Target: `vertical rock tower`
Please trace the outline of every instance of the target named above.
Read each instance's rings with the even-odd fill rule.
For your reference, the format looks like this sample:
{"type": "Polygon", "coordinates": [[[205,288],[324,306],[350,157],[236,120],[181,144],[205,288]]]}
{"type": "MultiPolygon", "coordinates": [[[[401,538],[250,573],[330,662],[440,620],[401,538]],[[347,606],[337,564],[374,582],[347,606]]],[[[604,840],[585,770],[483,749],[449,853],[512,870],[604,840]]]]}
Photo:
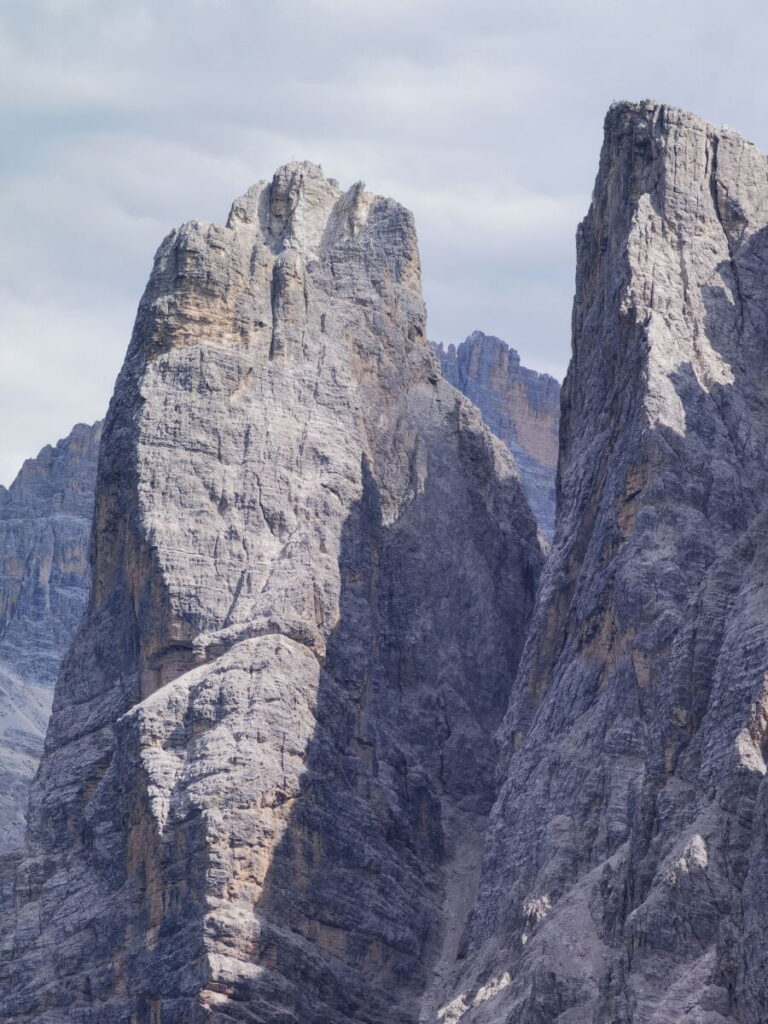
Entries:
{"type": "Polygon", "coordinates": [[[764,927],[768,893],[768,791],[765,784],[768,737],[768,545],[768,160],[744,139],[677,110],[647,102],[611,107],[592,205],[579,231],[572,363],[564,386],[556,533],[502,738],[501,791],[490,821],[479,904],[463,941],[460,980],[442,1006],[441,1021],[591,1024],[758,1024],[768,1020],[768,941],[764,927]]]}
{"type": "Polygon", "coordinates": [[[541,542],[510,454],[485,428],[477,411],[442,380],[426,337],[413,218],[403,207],[354,187],[344,193],[312,163],[289,164],[234,203],[226,228],[193,222],[172,233],[160,247],[105,425],[98,473],[91,604],[58,683],[46,748],[30,807],[29,855],[17,873],[15,927],[3,950],[2,1015],[7,1022],[300,1022],[304,1024],[414,1022],[432,1009],[436,981],[452,961],[474,887],[480,837],[494,795],[494,731],[501,720],[521,650],[542,559],[541,542]]]}
{"type": "Polygon", "coordinates": [[[519,354],[499,338],[475,331],[457,347],[450,344],[446,350],[441,343],[435,346],[444,376],[479,408],[486,423],[494,434],[505,442],[515,457],[527,499],[544,533],[551,540],[554,532],[555,512],[555,482],[558,453],[560,402],[560,385],[553,377],[521,366],[519,354]]]}
{"type": "Polygon", "coordinates": [[[101,426],[79,424],[58,445],[45,447],[36,458],[27,460],[9,489],[0,486],[0,823],[0,857],[17,854],[22,850],[28,792],[40,756],[56,678],[63,655],[71,643],[85,607],[89,585],[88,544],[93,506],[97,456],[101,426]]]}

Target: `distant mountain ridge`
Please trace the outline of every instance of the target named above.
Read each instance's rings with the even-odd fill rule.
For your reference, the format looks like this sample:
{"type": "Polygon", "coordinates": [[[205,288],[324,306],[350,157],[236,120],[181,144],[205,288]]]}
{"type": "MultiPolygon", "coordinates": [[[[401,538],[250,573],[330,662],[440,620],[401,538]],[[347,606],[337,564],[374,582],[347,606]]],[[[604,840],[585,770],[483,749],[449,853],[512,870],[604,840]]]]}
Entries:
{"type": "Polygon", "coordinates": [[[557,462],[560,406],[560,384],[554,377],[522,366],[517,351],[499,338],[476,330],[459,346],[433,343],[445,378],[479,408],[487,425],[495,435],[505,442],[514,455],[520,471],[526,496],[541,527],[551,541],[554,533],[555,509],[555,483],[557,462]]]}
{"type": "Polygon", "coordinates": [[[57,445],[44,447],[36,458],[28,459],[9,488],[0,487],[0,824],[0,855],[15,853],[22,847],[28,790],[41,753],[59,666],[84,612],[89,586],[88,551],[101,423],[89,426],[80,423],[57,445]]]}

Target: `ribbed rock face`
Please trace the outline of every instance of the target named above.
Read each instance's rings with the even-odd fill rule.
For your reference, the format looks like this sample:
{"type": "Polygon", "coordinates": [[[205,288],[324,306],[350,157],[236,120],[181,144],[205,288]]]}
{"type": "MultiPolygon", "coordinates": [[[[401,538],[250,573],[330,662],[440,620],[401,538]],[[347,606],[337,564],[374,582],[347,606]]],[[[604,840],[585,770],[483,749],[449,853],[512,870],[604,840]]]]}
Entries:
{"type": "Polygon", "coordinates": [[[226,228],[193,222],[172,233],[160,247],[106,422],[98,472],[92,596],[86,617],[60,677],[43,760],[30,803],[29,856],[17,873],[17,924],[4,952],[2,1017],[5,1021],[154,1022],[210,1021],[405,1022],[434,1015],[435,981],[451,962],[476,883],[480,837],[494,793],[494,732],[501,720],[522,646],[542,557],[541,542],[510,454],[483,426],[479,413],[441,378],[426,337],[413,218],[397,204],[354,187],[345,194],[314,165],[294,163],[235,203],[226,228]]]}
{"type": "Polygon", "coordinates": [[[555,481],[558,453],[560,405],[560,384],[552,377],[521,366],[518,353],[498,338],[475,331],[460,346],[436,344],[435,348],[444,376],[479,408],[485,422],[496,436],[502,439],[514,454],[528,501],[544,533],[551,539],[554,533],[555,511],[555,481]]]}
{"type": "Polygon", "coordinates": [[[36,459],[27,460],[10,488],[0,487],[0,857],[22,850],[27,796],[39,760],[59,666],[84,612],[89,584],[88,545],[93,507],[97,456],[101,425],[77,425],[68,437],[53,447],[45,447],[36,459]]]}
{"type": "Polygon", "coordinates": [[[642,102],[611,107],[592,206],[579,231],[573,357],[564,388],[557,527],[511,706],[502,731],[501,791],[490,822],[478,908],[463,943],[467,958],[443,1013],[442,1021],[586,1024],[755,1024],[768,1020],[768,792],[765,783],[768,724],[768,590],[765,586],[768,483],[768,162],[749,142],[676,110],[642,102]]]}

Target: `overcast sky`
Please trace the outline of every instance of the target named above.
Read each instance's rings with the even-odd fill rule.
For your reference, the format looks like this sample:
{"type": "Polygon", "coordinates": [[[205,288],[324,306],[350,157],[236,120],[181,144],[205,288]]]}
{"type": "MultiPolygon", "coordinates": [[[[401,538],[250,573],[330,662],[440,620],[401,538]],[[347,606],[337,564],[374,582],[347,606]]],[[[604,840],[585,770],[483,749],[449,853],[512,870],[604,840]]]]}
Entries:
{"type": "Polygon", "coordinates": [[[391,195],[415,211],[421,246],[430,338],[456,343],[475,328],[502,336],[519,350],[526,365],[562,376],[568,361],[575,227],[586,211],[597,164],[604,112],[612,99],[652,97],[690,110],[718,124],[727,123],[768,149],[768,63],[765,58],[767,19],[764,2],[659,0],[152,0],[0,0],[0,111],[4,157],[0,181],[0,483],[9,483],[24,458],[67,433],[73,424],[103,416],[156,247],[171,227],[190,218],[223,221],[233,197],[289,159],[311,159],[346,186],[362,178],[370,190],[391,195]]]}

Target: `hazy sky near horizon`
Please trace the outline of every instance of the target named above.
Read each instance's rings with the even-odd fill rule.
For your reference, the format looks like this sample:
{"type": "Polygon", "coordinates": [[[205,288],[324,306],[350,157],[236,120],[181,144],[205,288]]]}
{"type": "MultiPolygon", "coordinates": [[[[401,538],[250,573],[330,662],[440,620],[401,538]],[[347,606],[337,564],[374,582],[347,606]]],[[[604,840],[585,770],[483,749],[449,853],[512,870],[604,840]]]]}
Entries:
{"type": "Polygon", "coordinates": [[[768,150],[768,68],[764,56],[768,12],[759,0],[641,0],[527,0],[183,0],[0,0],[0,109],[4,157],[0,174],[0,483],[9,483],[25,458],[67,433],[73,424],[103,416],[130,334],[133,318],[157,245],[172,226],[189,219],[223,221],[234,198],[289,159],[313,159],[346,187],[361,178],[370,190],[393,196],[416,212],[431,339],[458,342],[475,328],[499,335],[518,348],[525,364],[562,377],[569,357],[575,226],[586,211],[597,166],[604,113],[611,100],[652,97],[691,110],[717,124],[727,123],[768,150]]]}

